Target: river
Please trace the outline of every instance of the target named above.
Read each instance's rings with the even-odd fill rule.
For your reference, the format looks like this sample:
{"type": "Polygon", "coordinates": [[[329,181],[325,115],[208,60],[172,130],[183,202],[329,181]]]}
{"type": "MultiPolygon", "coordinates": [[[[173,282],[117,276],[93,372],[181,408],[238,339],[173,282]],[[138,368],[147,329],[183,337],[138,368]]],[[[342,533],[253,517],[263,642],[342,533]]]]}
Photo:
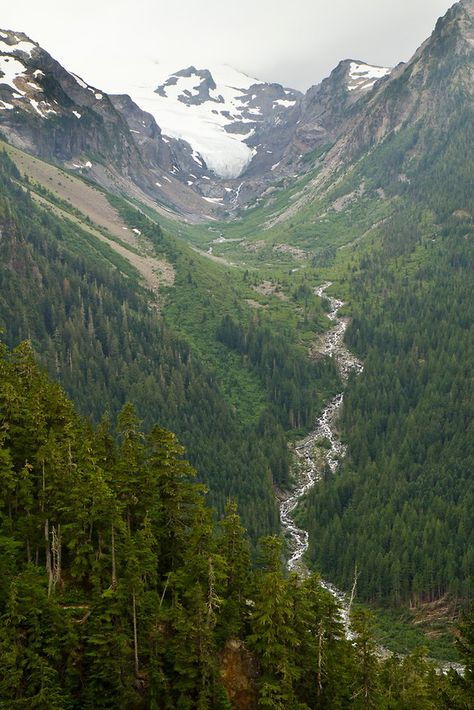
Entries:
{"type": "MultiPolygon", "coordinates": [[[[295,445],[294,451],[298,460],[295,488],[280,501],[280,517],[282,529],[287,540],[289,555],[287,566],[288,571],[297,573],[302,577],[308,576],[309,572],[303,557],[308,548],[308,532],[298,527],[293,518],[293,513],[301,499],[320,479],[326,465],[334,474],[346,452],[346,447],[339,439],[338,422],[344,396],[342,391],[329,401],[317,421],[313,430],[302,440],[295,445]],[[327,448],[315,445],[322,439],[326,439],[327,448]]],[[[345,302],[327,295],[326,291],[333,283],[328,281],[315,290],[316,295],[326,298],[331,306],[328,315],[334,323],[333,327],[325,333],[317,349],[322,354],[334,358],[344,385],[351,371],[362,372],[363,364],[344,345],[343,338],[349,323],[349,318],[339,316],[338,312],[345,302]]],[[[350,628],[350,603],[347,595],[330,582],[321,579],[321,586],[330,592],[339,604],[341,617],[348,638],[354,638],[350,628]]],[[[434,661],[441,673],[452,669],[463,675],[464,668],[459,663],[434,661]]],[[[385,656],[391,652],[379,645],[378,650],[380,656],[385,656]]]]}
{"type": "MultiPolygon", "coordinates": [[[[310,574],[304,562],[303,557],[308,548],[308,532],[298,527],[293,518],[293,514],[300,500],[315,484],[320,478],[326,465],[333,473],[337,470],[340,460],[344,457],[346,449],[339,436],[338,423],[344,395],[342,391],[330,400],[317,420],[314,429],[302,440],[296,443],[294,451],[298,461],[295,488],[280,502],[280,516],[282,528],[287,540],[289,555],[287,565],[288,571],[293,571],[304,577],[310,574]],[[323,439],[325,440],[325,448],[315,444],[323,439]]],[[[364,366],[344,345],[343,338],[349,322],[349,318],[341,317],[337,314],[345,303],[326,294],[333,282],[326,282],[315,290],[316,295],[327,298],[330,306],[328,316],[335,325],[323,335],[317,350],[323,355],[334,358],[342,380],[345,384],[351,371],[361,372],[364,366]]],[[[341,608],[341,615],[348,634],[350,635],[349,622],[349,603],[346,595],[329,582],[322,580],[321,585],[335,596],[341,608]]]]}

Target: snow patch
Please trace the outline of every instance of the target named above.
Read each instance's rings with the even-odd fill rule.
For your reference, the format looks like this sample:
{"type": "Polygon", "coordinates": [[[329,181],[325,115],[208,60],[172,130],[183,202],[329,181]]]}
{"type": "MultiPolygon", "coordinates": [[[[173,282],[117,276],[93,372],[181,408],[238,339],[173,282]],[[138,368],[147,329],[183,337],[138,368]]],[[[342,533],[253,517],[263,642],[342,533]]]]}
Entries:
{"type": "MultiPolygon", "coordinates": [[[[4,41],[0,39],[0,51],[8,53],[12,53],[18,51],[23,52],[29,56],[31,56],[32,51],[36,48],[36,45],[28,41],[18,40],[15,35],[16,44],[11,45],[4,41]]],[[[9,35],[2,35],[3,39],[7,39],[9,35]]]]}
{"type": "Polygon", "coordinates": [[[192,155],[192,159],[201,166],[203,165],[203,161],[202,158],[198,152],[194,149],[193,150],[192,155]]]}
{"type": "Polygon", "coordinates": [[[374,86],[377,81],[391,73],[391,69],[389,68],[374,66],[362,63],[350,62],[349,75],[350,78],[347,87],[349,91],[360,90],[366,90],[374,86]]]}
{"type": "Polygon", "coordinates": [[[286,108],[293,106],[296,104],[296,100],[289,100],[279,99],[275,101],[274,100],[274,104],[285,107],[286,108]]]}
{"type": "MultiPolygon", "coordinates": [[[[84,164],[79,164],[73,163],[73,167],[74,167],[78,169],[88,169],[92,167],[92,163],[89,161],[88,161],[84,164]]],[[[123,228],[126,229],[126,228],[127,227],[123,228]]]]}
{"type": "Polygon", "coordinates": [[[0,85],[5,84],[11,87],[17,93],[17,97],[21,98],[26,93],[17,87],[15,82],[19,78],[25,76],[25,67],[21,61],[13,57],[0,56],[0,71],[3,71],[4,76],[0,78],[0,85]]]}
{"type": "Polygon", "coordinates": [[[49,114],[58,114],[55,110],[48,107],[48,105],[43,102],[43,106],[44,107],[40,108],[40,102],[33,99],[29,99],[30,104],[39,115],[43,118],[47,118],[49,114]]]}

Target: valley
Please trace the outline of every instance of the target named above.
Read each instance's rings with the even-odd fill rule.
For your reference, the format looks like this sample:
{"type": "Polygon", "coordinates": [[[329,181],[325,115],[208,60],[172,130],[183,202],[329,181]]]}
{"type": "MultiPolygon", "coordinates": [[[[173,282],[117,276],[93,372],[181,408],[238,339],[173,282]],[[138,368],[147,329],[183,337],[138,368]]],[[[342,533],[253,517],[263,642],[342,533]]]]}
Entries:
{"type": "Polygon", "coordinates": [[[474,222],[472,148],[474,141],[474,0],[460,0],[445,15],[411,58],[391,69],[345,58],[323,81],[304,92],[254,79],[227,67],[157,69],[156,84],[140,80],[110,95],[67,70],[26,34],[0,31],[0,568],[0,654],[8,673],[0,673],[0,704],[58,709],[104,707],[209,709],[373,707],[466,710],[472,697],[473,495],[474,222]],[[49,620],[52,643],[34,615],[49,620]]]}
{"type": "MultiPolygon", "coordinates": [[[[280,504],[280,519],[283,532],[287,540],[288,552],[287,568],[289,572],[295,572],[302,577],[307,577],[309,572],[305,562],[305,557],[309,544],[309,536],[307,531],[298,527],[293,516],[302,498],[320,481],[323,476],[336,474],[339,462],[345,456],[345,448],[341,443],[338,429],[340,413],[344,397],[343,393],[339,393],[327,403],[314,428],[305,438],[294,445],[295,467],[295,481],[291,493],[284,496],[280,504]]],[[[328,298],[330,308],[328,315],[333,322],[333,326],[323,337],[319,347],[319,354],[328,356],[335,359],[343,384],[347,382],[348,373],[352,370],[360,372],[364,365],[344,347],[343,337],[348,324],[347,319],[338,318],[338,311],[345,304],[335,298],[326,296],[326,290],[333,285],[330,281],[316,289],[316,294],[321,298],[328,298]]],[[[321,580],[321,586],[332,594],[338,603],[346,635],[349,639],[353,638],[350,622],[352,600],[328,581],[321,580]]]]}

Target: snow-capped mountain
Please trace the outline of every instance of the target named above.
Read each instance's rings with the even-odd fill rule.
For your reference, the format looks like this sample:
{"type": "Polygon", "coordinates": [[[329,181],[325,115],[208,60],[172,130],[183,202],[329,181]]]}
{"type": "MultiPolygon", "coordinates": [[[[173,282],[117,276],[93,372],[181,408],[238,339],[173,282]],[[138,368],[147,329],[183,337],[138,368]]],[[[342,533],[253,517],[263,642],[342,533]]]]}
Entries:
{"type": "Polygon", "coordinates": [[[64,68],[36,43],[20,32],[0,31],[0,128],[8,140],[29,152],[84,172],[109,189],[128,192],[137,186],[154,200],[193,217],[210,216],[247,205],[276,183],[285,184],[313,167],[312,155],[334,142],[352,119],[355,105],[365,100],[391,70],[352,60],[342,61],[327,79],[304,94],[275,83],[263,82],[226,66],[198,69],[193,66],[170,73],[161,65],[152,65],[152,81],[137,80],[135,86],[124,86],[124,93],[110,95],[64,68]]]}
{"type": "MultiPolygon", "coordinates": [[[[42,48],[23,33],[0,29],[0,132],[9,142],[34,155],[84,173],[111,191],[124,192],[137,195],[140,190],[155,203],[193,217],[212,216],[216,208],[191,189],[184,176],[175,176],[177,160],[169,140],[164,138],[153,117],[135,105],[129,97],[113,97],[66,69],[42,48]]],[[[177,144],[181,160],[192,153],[191,146],[177,144]]]]}
{"type": "Polygon", "coordinates": [[[302,96],[299,92],[263,82],[239,72],[228,66],[218,66],[199,70],[192,66],[170,74],[158,64],[155,84],[128,87],[128,93],[139,106],[153,115],[165,135],[187,141],[194,149],[194,159],[200,168],[204,164],[221,178],[236,178],[244,172],[257,152],[257,148],[251,139],[255,136],[260,124],[268,119],[268,111],[278,115],[295,106],[302,96]],[[275,86],[278,92],[269,105],[267,93],[275,94],[275,86]]]}

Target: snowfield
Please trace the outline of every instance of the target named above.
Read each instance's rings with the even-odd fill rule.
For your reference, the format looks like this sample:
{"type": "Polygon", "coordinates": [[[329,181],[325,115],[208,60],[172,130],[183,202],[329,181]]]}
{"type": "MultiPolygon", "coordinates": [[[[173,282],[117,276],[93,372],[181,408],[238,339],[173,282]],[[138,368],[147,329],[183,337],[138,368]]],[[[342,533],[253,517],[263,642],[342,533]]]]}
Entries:
{"type": "Polygon", "coordinates": [[[232,133],[232,124],[237,121],[251,123],[256,121],[260,112],[254,109],[249,111],[248,104],[253,99],[247,92],[253,85],[264,83],[226,66],[215,66],[210,71],[216,87],[207,89],[204,70],[188,70],[189,76],[178,76],[163,65],[156,65],[156,83],[148,81],[129,87],[127,92],[142,109],[152,114],[165,135],[186,140],[193,147],[193,158],[199,166],[203,159],[208,168],[224,178],[233,178],[239,176],[249,164],[256,151],[243,142],[253,134],[253,129],[246,134],[232,133]],[[256,117],[252,120],[248,119],[248,112],[256,117]]]}

